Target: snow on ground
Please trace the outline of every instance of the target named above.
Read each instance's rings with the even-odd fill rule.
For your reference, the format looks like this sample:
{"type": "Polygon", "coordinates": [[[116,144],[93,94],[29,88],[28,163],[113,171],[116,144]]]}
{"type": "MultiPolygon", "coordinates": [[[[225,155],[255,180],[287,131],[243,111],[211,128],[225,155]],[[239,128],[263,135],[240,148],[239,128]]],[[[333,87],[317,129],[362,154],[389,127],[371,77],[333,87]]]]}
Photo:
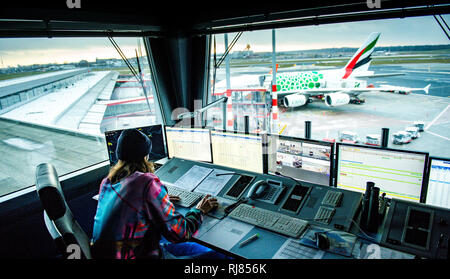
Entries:
{"type": "MultiPolygon", "coordinates": [[[[1,116],[4,117],[16,120],[30,122],[38,124],[52,125],[58,116],[73,104],[106,75],[110,71],[103,71],[99,72],[93,72],[82,80],[75,82],[73,86],[72,85],[67,88],[62,88],[47,94],[8,112],[1,116]]],[[[87,111],[90,108],[86,108],[87,111]]]]}
{"type": "Polygon", "coordinates": [[[29,81],[40,79],[62,74],[69,73],[74,71],[78,71],[81,69],[71,69],[69,70],[65,70],[47,73],[22,77],[4,80],[0,81],[0,87],[2,87],[29,81]]]}

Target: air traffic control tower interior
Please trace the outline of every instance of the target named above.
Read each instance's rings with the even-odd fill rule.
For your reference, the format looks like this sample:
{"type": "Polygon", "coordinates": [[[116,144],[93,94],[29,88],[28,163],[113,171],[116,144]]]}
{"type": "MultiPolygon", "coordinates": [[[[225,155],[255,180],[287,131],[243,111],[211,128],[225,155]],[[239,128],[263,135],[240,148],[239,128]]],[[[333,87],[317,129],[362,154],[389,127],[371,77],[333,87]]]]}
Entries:
{"type": "MultiPolygon", "coordinates": [[[[5,117],[47,95],[36,96],[22,103],[8,103],[7,95],[14,84],[0,84],[1,112],[1,160],[0,187],[11,191],[0,190],[0,258],[65,258],[70,244],[80,245],[83,258],[92,258],[89,243],[92,236],[100,183],[117,162],[116,145],[122,130],[136,127],[153,142],[149,159],[155,163],[155,173],[170,194],[181,197],[173,206],[183,215],[207,194],[217,198],[220,206],[204,215],[202,224],[190,240],[236,259],[449,259],[450,231],[450,158],[421,148],[411,150],[388,145],[389,131],[380,127],[379,144],[314,138],[316,122],[300,117],[294,121],[303,133],[284,133],[284,127],[275,122],[282,112],[276,84],[265,82],[283,72],[278,56],[272,56],[270,49],[266,67],[273,70],[253,88],[234,89],[227,85],[222,94],[211,94],[211,87],[217,76],[210,77],[229,53],[216,53],[216,35],[231,34],[224,44],[231,47],[241,32],[267,31],[269,43],[278,30],[374,21],[426,17],[444,20],[450,11],[450,4],[439,1],[377,1],[334,1],[291,1],[287,4],[270,1],[213,4],[184,2],[154,6],[122,0],[122,5],[81,0],[77,1],[20,1],[3,3],[0,12],[0,40],[26,39],[30,46],[34,40],[76,38],[86,40],[100,38],[115,46],[113,51],[121,54],[115,63],[124,63],[134,87],[142,88],[141,105],[151,107],[152,114],[139,114],[139,121],[124,122],[125,117],[116,117],[119,110],[132,103],[132,98],[104,98],[97,90],[115,89],[111,96],[119,95],[117,88],[124,75],[91,70],[78,72],[58,79],[98,78],[88,92],[58,115],[58,122],[42,124],[5,117]],[[77,127],[89,127],[95,120],[95,108],[104,107],[99,135],[77,129],[56,126],[90,95],[96,93],[96,101],[77,127]],[[270,104],[255,112],[233,115],[233,109],[252,89],[259,94],[252,101],[270,104]],[[139,39],[139,49],[124,53],[116,42],[124,38],[139,39]],[[49,156],[62,155],[62,160],[31,152],[42,148],[51,151],[49,156]],[[210,122],[205,116],[212,111],[217,112],[210,122]],[[24,157],[26,165],[14,165],[24,157]],[[257,115],[263,115],[256,126],[257,115]]],[[[448,25],[443,21],[437,32],[446,39],[448,25]]],[[[251,55],[250,45],[239,55],[251,55]]],[[[7,61],[7,52],[0,52],[3,63],[7,61]]],[[[50,108],[42,104],[41,113],[50,108]]],[[[425,132],[418,142],[430,135],[425,132]]]]}

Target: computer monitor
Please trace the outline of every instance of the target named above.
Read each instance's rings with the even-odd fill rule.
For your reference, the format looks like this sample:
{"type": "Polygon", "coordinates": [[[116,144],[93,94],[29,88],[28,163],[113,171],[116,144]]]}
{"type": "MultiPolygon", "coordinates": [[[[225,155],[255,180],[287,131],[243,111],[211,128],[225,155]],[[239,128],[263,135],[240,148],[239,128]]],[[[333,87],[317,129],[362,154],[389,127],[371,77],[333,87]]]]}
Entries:
{"type": "Polygon", "coordinates": [[[217,131],[211,131],[211,138],[213,158],[213,163],[222,166],[228,167],[259,173],[263,173],[263,140],[262,135],[217,131]]]}
{"type": "Polygon", "coordinates": [[[378,147],[374,147],[337,143],[337,155],[336,186],[339,188],[356,191],[364,193],[366,188],[367,182],[374,182],[376,187],[380,188],[380,193],[386,193],[386,197],[416,202],[424,202],[426,181],[425,176],[428,157],[428,153],[417,152],[391,149],[383,149],[378,147]]]}
{"type": "Polygon", "coordinates": [[[443,207],[446,208],[450,208],[450,159],[439,158],[435,157],[430,157],[429,172],[428,184],[427,191],[426,200],[426,204],[443,207]]]}
{"type": "MultiPolygon", "coordinates": [[[[165,144],[164,146],[163,132],[162,125],[152,125],[154,126],[139,127],[135,128],[143,133],[150,139],[152,143],[152,147],[149,156],[149,161],[155,161],[166,157],[165,144]]],[[[117,141],[119,137],[123,130],[117,130],[113,131],[109,131],[105,132],[105,136],[109,158],[111,167],[117,163],[118,159],[116,155],[116,151],[117,141]]]]}
{"type": "Polygon", "coordinates": [[[333,170],[334,143],[329,142],[305,139],[276,135],[270,135],[268,139],[268,170],[269,174],[274,174],[279,173],[283,175],[291,177],[295,179],[322,185],[330,186],[333,182],[332,178],[333,170]]]}
{"type": "Polygon", "coordinates": [[[174,127],[166,126],[165,128],[168,156],[170,158],[176,157],[179,158],[192,160],[197,161],[212,162],[210,130],[209,129],[195,128],[188,128],[174,127]]]}

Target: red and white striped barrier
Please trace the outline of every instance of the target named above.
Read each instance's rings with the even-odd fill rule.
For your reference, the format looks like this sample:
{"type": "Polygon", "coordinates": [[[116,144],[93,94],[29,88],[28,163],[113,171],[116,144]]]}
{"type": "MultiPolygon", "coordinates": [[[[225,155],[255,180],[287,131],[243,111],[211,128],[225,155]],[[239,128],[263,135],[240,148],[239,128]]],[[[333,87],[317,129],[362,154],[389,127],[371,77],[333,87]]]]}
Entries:
{"type": "Polygon", "coordinates": [[[278,101],[276,84],[272,84],[272,125],[273,133],[278,133],[278,101]]]}
{"type": "Polygon", "coordinates": [[[227,100],[227,130],[231,130],[230,131],[234,130],[234,119],[232,107],[232,90],[228,89],[226,92],[227,100]]]}

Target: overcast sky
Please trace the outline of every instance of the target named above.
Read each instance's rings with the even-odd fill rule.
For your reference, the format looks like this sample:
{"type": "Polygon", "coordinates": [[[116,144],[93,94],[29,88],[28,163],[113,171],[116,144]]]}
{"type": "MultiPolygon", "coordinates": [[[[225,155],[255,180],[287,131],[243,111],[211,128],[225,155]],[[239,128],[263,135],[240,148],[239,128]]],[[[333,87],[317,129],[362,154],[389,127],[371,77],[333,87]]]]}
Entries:
{"type": "MultiPolygon", "coordinates": [[[[418,45],[437,44],[450,44],[450,42],[432,15],[425,17],[419,17],[399,19],[376,20],[346,23],[276,29],[276,51],[315,49],[334,47],[359,47],[366,39],[371,32],[381,32],[381,36],[376,45],[378,46],[418,45]]],[[[272,30],[261,31],[244,32],[232,50],[243,50],[248,43],[253,51],[272,51],[272,30]]],[[[217,45],[217,52],[223,52],[224,46],[224,35],[216,35],[217,45]]],[[[236,34],[235,32],[228,35],[228,42],[230,43],[236,34]]],[[[450,15],[442,15],[449,25],[450,15]]]]}
{"type": "MultiPolygon", "coordinates": [[[[437,44],[449,44],[450,42],[432,16],[395,19],[369,21],[289,28],[276,29],[276,51],[316,49],[334,47],[359,47],[365,40],[371,32],[381,32],[381,36],[376,46],[418,45],[437,44]]],[[[28,38],[26,39],[0,39],[0,67],[36,64],[74,62],[83,60],[93,61],[97,58],[120,58],[116,51],[107,38],[28,38]]],[[[244,32],[232,51],[243,50],[249,43],[251,51],[272,51],[272,30],[267,30],[260,31],[244,32]]],[[[134,57],[138,38],[116,38],[117,42],[127,57],[134,57]]],[[[216,35],[218,53],[222,53],[224,49],[224,34],[216,35]]],[[[450,23],[450,15],[443,15],[446,22],[450,23]]],[[[229,42],[233,39],[236,33],[228,34],[229,42]]]]}

